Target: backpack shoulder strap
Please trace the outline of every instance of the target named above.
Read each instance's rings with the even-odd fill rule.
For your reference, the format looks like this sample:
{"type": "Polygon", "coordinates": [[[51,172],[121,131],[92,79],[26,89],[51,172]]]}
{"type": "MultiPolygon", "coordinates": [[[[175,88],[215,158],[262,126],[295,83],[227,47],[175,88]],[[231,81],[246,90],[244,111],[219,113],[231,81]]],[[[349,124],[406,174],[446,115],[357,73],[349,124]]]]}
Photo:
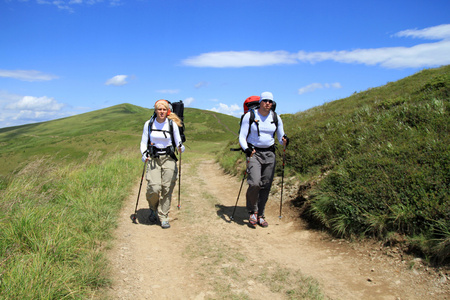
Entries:
{"type": "Polygon", "coordinates": [[[272,113],[273,122],[271,123],[274,123],[276,128],[275,129],[273,136],[274,138],[275,136],[276,131],[277,133],[278,123],[278,117],[276,112],[275,111],[271,111],[272,113]]]}
{"type": "Polygon", "coordinates": [[[151,142],[150,140],[150,136],[152,128],[153,122],[154,124],[155,116],[155,112],[151,118],[150,118],[148,126],[148,136],[147,149],[150,149],[151,142]]]}
{"type": "Polygon", "coordinates": [[[256,124],[258,136],[260,136],[259,125],[258,121],[256,120],[255,119],[255,112],[253,108],[251,109],[249,109],[250,114],[249,123],[249,127],[247,136],[247,138],[250,133],[251,129],[252,122],[256,124]]]}
{"type": "Polygon", "coordinates": [[[169,119],[168,118],[169,123],[169,127],[171,136],[172,146],[173,146],[175,150],[176,148],[174,136],[174,124],[173,120],[169,119]]]}
{"type": "Polygon", "coordinates": [[[162,131],[166,138],[167,137],[166,132],[170,133],[171,135],[172,144],[175,145],[173,131],[173,121],[169,119],[168,118],[169,124],[169,131],[160,129],[154,129],[152,128],[155,118],[156,120],[156,115],[154,114],[151,118],[149,122],[148,129],[148,148],[150,145],[150,137],[151,131],[162,131]]]}

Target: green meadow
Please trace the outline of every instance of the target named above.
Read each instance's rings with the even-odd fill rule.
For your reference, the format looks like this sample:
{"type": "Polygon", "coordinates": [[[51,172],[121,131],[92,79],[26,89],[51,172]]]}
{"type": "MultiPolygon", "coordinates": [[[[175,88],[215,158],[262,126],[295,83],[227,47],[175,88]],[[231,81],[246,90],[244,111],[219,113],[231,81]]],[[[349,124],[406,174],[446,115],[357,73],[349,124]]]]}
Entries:
{"type": "MultiPolygon", "coordinates": [[[[111,242],[112,231],[117,225],[117,216],[125,197],[131,193],[131,189],[142,169],[139,148],[144,122],[153,114],[153,110],[126,104],[112,107],[72,117],[41,123],[0,129],[0,160],[0,299],[90,299],[97,289],[108,284],[107,262],[103,250],[108,248],[111,242]]],[[[190,152],[200,155],[206,152],[215,153],[225,145],[224,140],[233,138],[238,129],[238,121],[233,117],[201,110],[186,108],[185,115],[188,138],[186,145],[190,152]]],[[[182,160],[189,160],[189,155],[182,160]]]]}
{"type": "MultiPolygon", "coordinates": [[[[375,238],[389,244],[402,244],[407,251],[423,257],[433,264],[446,264],[450,256],[450,156],[449,123],[450,65],[435,69],[427,69],[404,79],[354,94],[347,98],[329,102],[306,111],[282,116],[286,132],[290,138],[290,144],[285,153],[286,162],[285,175],[295,176],[299,184],[297,198],[290,200],[294,205],[302,207],[302,218],[336,236],[352,239],[375,238]]],[[[103,253],[112,243],[112,231],[117,225],[117,216],[122,204],[142,170],[139,147],[144,122],[151,116],[154,110],[127,104],[123,104],[71,117],[47,122],[0,129],[0,299],[90,299],[97,289],[108,285],[107,262],[103,253]]],[[[214,153],[226,172],[240,175],[245,161],[242,153],[228,151],[237,146],[238,118],[208,111],[185,108],[186,146],[192,155],[214,153]]],[[[284,152],[279,148],[277,152],[279,163],[284,152]]],[[[281,175],[281,163],[276,172],[281,175]]]]}

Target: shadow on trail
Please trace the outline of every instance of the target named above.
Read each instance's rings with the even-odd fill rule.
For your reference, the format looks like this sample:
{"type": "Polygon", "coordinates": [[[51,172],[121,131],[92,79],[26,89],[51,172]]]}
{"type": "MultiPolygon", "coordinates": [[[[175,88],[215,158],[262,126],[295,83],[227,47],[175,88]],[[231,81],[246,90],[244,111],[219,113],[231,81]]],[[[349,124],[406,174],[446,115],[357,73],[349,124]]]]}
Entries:
{"type": "Polygon", "coordinates": [[[232,219],[234,208],[235,210],[235,206],[227,206],[220,204],[216,204],[215,206],[217,210],[217,215],[226,222],[228,223],[232,223],[233,222],[240,225],[245,225],[251,228],[255,228],[255,226],[251,225],[248,221],[248,213],[246,207],[236,207],[236,210],[234,214],[234,217],[232,219]]]}
{"type": "MultiPolygon", "coordinates": [[[[140,209],[137,211],[137,215],[136,218],[137,224],[148,225],[159,225],[159,223],[154,223],[150,222],[149,217],[150,213],[150,209],[146,208],[147,209],[140,209]]],[[[130,219],[133,220],[133,218],[135,215],[133,212],[130,216],[130,219]]]]}

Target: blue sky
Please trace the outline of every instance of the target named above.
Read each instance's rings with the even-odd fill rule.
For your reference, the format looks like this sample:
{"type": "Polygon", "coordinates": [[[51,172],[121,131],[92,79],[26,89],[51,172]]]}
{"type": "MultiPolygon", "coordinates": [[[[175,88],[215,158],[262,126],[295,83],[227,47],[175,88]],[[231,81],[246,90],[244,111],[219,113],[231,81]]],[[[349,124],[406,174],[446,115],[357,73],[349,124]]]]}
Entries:
{"type": "Polygon", "coordinates": [[[208,0],[138,0],[134,1],[116,0],[0,0],[0,128],[55,119],[125,103],[152,108],[156,100],[163,98],[172,101],[182,100],[190,107],[217,111],[237,116],[243,112],[242,104],[246,97],[268,91],[273,93],[278,113],[295,113],[409,76],[421,70],[450,64],[450,0],[335,1],[231,0],[224,1],[208,0]]]}

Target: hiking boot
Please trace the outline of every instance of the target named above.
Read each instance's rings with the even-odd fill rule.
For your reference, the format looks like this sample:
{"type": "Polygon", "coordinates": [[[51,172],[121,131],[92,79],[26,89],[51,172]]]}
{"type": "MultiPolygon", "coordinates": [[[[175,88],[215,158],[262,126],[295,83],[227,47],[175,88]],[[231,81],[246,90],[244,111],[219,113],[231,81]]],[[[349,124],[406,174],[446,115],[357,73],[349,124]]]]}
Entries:
{"type": "Polygon", "coordinates": [[[156,212],[152,210],[150,210],[150,214],[148,218],[148,219],[152,224],[153,222],[153,224],[158,222],[158,217],[156,212]]]}
{"type": "Polygon", "coordinates": [[[268,225],[267,220],[266,222],[263,216],[260,216],[258,219],[258,225],[260,225],[262,227],[268,227],[268,225]]]}
{"type": "Polygon", "coordinates": [[[161,227],[164,229],[170,228],[170,226],[169,221],[164,221],[161,223],[161,227]]]}
{"type": "Polygon", "coordinates": [[[253,226],[255,226],[257,223],[257,215],[258,214],[254,213],[250,215],[249,219],[249,223],[253,226]]]}

